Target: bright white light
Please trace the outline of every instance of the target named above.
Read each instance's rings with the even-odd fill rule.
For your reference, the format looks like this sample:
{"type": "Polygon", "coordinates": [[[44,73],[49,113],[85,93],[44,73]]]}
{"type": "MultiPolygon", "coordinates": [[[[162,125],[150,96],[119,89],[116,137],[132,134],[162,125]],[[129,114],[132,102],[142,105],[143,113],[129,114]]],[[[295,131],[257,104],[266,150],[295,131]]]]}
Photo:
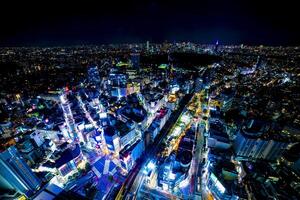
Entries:
{"type": "Polygon", "coordinates": [[[226,190],[224,186],[217,180],[216,182],[216,186],[221,193],[223,194],[225,191],[226,190]]]}
{"type": "Polygon", "coordinates": [[[60,97],[60,100],[63,104],[67,102],[67,100],[64,94],[63,93],[60,97]]]}
{"type": "Polygon", "coordinates": [[[93,126],[92,124],[86,124],[85,127],[86,129],[90,129],[94,127],[93,126]]]}
{"type": "Polygon", "coordinates": [[[168,185],[164,183],[162,183],[162,189],[166,191],[167,189],[168,191],[168,185]]]}
{"type": "Polygon", "coordinates": [[[286,77],[283,79],[283,83],[290,82],[290,78],[288,77],[286,77]]]}
{"type": "Polygon", "coordinates": [[[171,180],[175,180],[176,175],[174,173],[170,172],[168,178],[171,180]]]}
{"type": "Polygon", "coordinates": [[[217,109],[215,107],[211,107],[210,105],[209,109],[215,111],[217,109]]]}
{"type": "Polygon", "coordinates": [[[85,126],[83,125],[85,124],[80,124],[79,126],[78,124],[78,129],[81,130],[83,130],[85,126]]]}
{"type": "Polygon", "coordinates": [[[184,188],[188,186],[189,184],[189,179],[187,178],[185,179],[179,183],[179,187],[182,188],[184,188]]]}
{"type": "Polygon", "coordinates": [[[107,118],[107,113],[100,113],[99,115],[100,119],[107,118]]]}
{"type": "Polygon", "coordinates": [[[155,167],[155,165],[152,161],[148,163],[147,168],[151,170],[153,170],[155,167]]]}
{"type": "Polygon", "coordinates": [[[226,190],[225,188],[215,175],[212,173],[210,177],[211,179],[215,184],[215,185],[219,191],[223,194],[226,190]]]}
{"type": "Polygon", "coordinates": [[[101,141],[101,136],[96,136],[95,138],[97,142],[101,141]]]}
{"type": "Polygon", "coordinates": [[[174,130],[173,134],[175,135],[173,136],[178,136],[181,132],[181,128],[180,127],[176,127],[174,130]]]}
{"type": "Polygon", "coordinates": [[[190,117],[188,115],[184,115],[181,117],[181,121],[185,123],[186,125],[189,121],[190,123],[190,117]]]}

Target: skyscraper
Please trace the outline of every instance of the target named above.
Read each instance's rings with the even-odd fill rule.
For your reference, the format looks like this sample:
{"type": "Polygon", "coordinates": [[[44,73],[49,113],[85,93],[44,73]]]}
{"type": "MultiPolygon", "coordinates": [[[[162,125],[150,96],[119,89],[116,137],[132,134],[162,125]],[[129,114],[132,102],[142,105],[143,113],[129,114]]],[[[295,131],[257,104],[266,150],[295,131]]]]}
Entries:
{"type": "Polygon", "coordinates": [[[40,187],[41,183],[41,181],[32,171],[21,156],[18,151],[13,145],[12,147],[10,147],[6,150],[0,153],[0,188],[7,189],[12,189],[17,191],[27,196],[27,197],[31,196],[34,192],[36,190],[40,187]]]}
{"type": "Polygon", "coordinates": [[[243,128],[238,132],[237,136],[233,145],[237,158],[242,159],[247,159],[254,160],[258,159],[267,160],[275,160],[280,157],[287,148],[289,143],[285,141],[279,141],[274,135],[266,137],[262,137],[265,133],[265,126],[255,120],[251,120],[248,126],[243,128]]]}
{"type": "Polygon", "coordinates": [[[89,83],[97,88],[99,88],[101,83],[100,75],[99,74],[98,67],[96,66],[92,66],[88,68],[88,77],[89,83]]]}
{"type": "Polygon", "coordinates": [[[126,74],[117,74],[111,73],[109,76],[109,82],[111,89],[111,95],[115,97],[121,98],[122,97],[127,96],[127,78],[126,74]]]}

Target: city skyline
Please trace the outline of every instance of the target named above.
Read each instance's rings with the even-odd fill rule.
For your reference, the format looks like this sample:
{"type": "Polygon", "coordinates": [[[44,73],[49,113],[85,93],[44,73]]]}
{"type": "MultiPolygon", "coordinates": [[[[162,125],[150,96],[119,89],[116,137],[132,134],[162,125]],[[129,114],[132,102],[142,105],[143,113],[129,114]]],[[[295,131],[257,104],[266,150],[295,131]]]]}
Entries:
{"type": "Polygon", "coordinates": [[[79,4],[75,2],[69,3],[61,3],[56,1],[40,3],[27,1],[16,7],[10,3],[1,7],[2,29],[0,36],[0,46],[51,46],[70,45],[120,43],[139,43],[147,41],[158,43],[166,41],[173,42],[189,41],[197,43],[211,44],[219,40],[220,44],[244,44],[248,45],[293,46],[300,44],[298,36],[300,33],[297,27],[296,5],[292,2],[281,4],[275,2],[243,1],[232,0],[228,1],[188,1],[184,3],[177,1],[167,1],[163,2],[153,1],[135,1],[100,3],[91,3],[79,4]]]}

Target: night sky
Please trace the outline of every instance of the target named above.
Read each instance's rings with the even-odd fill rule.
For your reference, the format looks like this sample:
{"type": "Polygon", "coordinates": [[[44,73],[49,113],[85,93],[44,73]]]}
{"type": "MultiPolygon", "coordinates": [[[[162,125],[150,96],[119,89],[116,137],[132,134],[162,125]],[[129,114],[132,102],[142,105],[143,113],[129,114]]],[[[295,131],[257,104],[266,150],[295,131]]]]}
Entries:
{"type": "Polygon", "coordinates": [[[188,41],[207,44],[214,43],[217,39],[222,44],[245,44],[256,45],[260,44],[269,45],[300,45],[300,39],[298,7],[292,0],[278,1],[235,0],[225,1],[227,0],[193,1],[186,0],[178,1],[135,1],[125,0],[121,3],[117,1],[107,0],[111,3],[100,3],[105,0],[97,0],[97,4],[87,0],[78,2],[72,1],[62,3],[63,0],[57,1],[41,1],[35,2],[26,0],[21,3],[17,1],[10,2],[8,6],[1,2],[0,9],[1,24],[0,33],[0,46],[44,46],[90,44],[144,42],[148,40],[152,42],[175,41],[188,41]]]}

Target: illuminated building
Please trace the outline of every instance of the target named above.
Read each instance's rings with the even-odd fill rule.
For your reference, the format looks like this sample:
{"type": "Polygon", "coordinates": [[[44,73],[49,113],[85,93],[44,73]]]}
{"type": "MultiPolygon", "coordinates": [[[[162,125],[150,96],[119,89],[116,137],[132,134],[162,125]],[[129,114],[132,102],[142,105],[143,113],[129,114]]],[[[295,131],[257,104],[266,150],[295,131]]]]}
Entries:
{"type": "Polygon", "coordinates": [[[231,144],[228,136],[222,123],[223,122],[217,121],[214,122],[210,121],[210,125],[208,141],[208,145],[210,148],[223,149],[229,149],[231,146],[231,144]]]}
{"type": "Polygon", "coordinates": [[[138,70],[133,68],[127,68],[126,67],[125,72],[128,77],[128,79],[131,79],[132,80],[138,77],[138,70]]]}
{"type": "Polygon", "coordinates": [[[97,88],[100,88],[101,81],[98,68],[97,66],[92,66],[88,68],[88,79],[90,84],[97,88]]]}
{"type": "Polygon", "coordinates": [[[159,124],[154,122],[150,125],[150,126],[147,131],[148,134],[149,132],[149,138],[151,143],[154,141],[160,130],[159,128],[159,124]]]}
{"type": "Polygon", "coordinates": [[[45,141],[45,140],[42,133],[38,131],[34,131],[31,135],[30,133],[30,136],[34,141],[36,145],[36,146],[40,147],[45,141]]]}
{"type": "Polygon", "coordinates": [[[35,164],[43,155],[43,153],[40,148],[36,145],[28,138],[24,138],[24,139],[18,141],[18,144],[17,144],[20,151],[20,152],[30,166],[35,164]]]}
{"type": "Polygon", "coordinates": [[[135,128],[135,123],[129,120],[125,123],[127,124],[119,125],[118,124],[116,128],[119,130],[120,140],[120,146],[122,150],[126,145],[132,144],[134,140],[136,140],[138,138],[138,134],[135,128]]]}
{"type": "Polygon", "coordinates": [[[0,183],[1,187],[8,189],[16,190],[21,193],[27,196],[28,197],[30,196],[40,187],[41,183],[40,179],[34,174],[26,163],[21,156],[17,149],[13,146],[2,152],[0,154],[0,183]]]}
{"type": "Polygon", "coordinates": [[[124,74],[110,74],[109,79],[109,83],[111,91],[111,95],[119,98],[127,96],[127,76],[124,74]]]}
{"type": "Polygon", "coordinates": [[[97,160],[94,164],[92,168],[93,171],[96,175],[99,178],[105,175],[114,175],[117,171],[117,162],[114,161],[116,160],[111,160],[104,158],[106,157],[101,157],[101,158],[97,160]]]}
{"type": "Polygon", "coordinates": [[[45,139],[45,141],[43,145],[44,148],[47,149],[51,150],[53,153],[56,149],[56,146],[54,142],[53,144],[53,141],[49,139],[45,139]]]}
{"type": "Polygon", "coordinates": [[[71,146],[59,153],[58,157],[55,161],[55,166],[58,170],[62,176],[65,176],[74,170],[77,170],[78,165],[82,162],[83,159],[81,151],[79,144],[74,145],[76,146],[71,146]]]}
{"type": "Polygon", "coordinates": [[[197,78],[195,81],[195,92],[200,92],[203,88],[203,80],[201,78],[197,78]]]}
{"type": "Polygon", "coordinates": [[[153,121],[149,127],[147,131],[148,134],[149,132],[149,137],[150,141],[147,141],[146,144],[150,143],[148,142],[153,142],[161,129],[162,129],[166,122],[169,118],[171,114],[171,110],[167,108],[163,108],[158,111],[157,112],[156,118],[153,121]]]}
{"type": "Polygon", "coordinates": [[[60,97],[61,107],[62,108],[65,120],[68,130],[69,138],[76,140],[78,138],[77,133],[75,122],[71,109],[71,107],[67,98],[66,94],[62,94],[60,97]]]}
{"type": "Polygon", "coordinates": [[[132,67],[137,69],[138,67],[139,69],[140,63],[140,53],[132,53],[130,54],[131,58],[131,61],[132,67]]]}
{"type": "Polygon", "coordinates": [[[104,135],[107,147],[109,151],[115,152],[119,152],[120,150],[120,139],[117,132],[113,127],[109,126],[108,126],[104,128],[104,135]]]}
{"type": "MultiPolygon", "coordinates": [[[[39,191],[33,198],[33,200],[45,200],[64,199],[74,200],[73,199],[87,200],[87,198],[86,198],[81,195],[71,191],[66,191],[57,185],[52,183],[50,183],[48,184],[40,190],[39,191]]],[[[17,199],[20,200],[24,200],[22,199],[17,199]]]]}
{"type": "Polygon", "coordinates": [[[234,148],[237,158],[242,159],[255,159],[274,160],[281,156],[286,149],[289,143],[285,142],[279,141],[275,138],[266,138],[262,137],[268,129],[265,125],[258,121],[251,120],[246,127],[243,127],[239,132],[235,140],[234,144],[234,148]]]}
{"type": "Polygon", "coordinates": [[[176,108],[179,102],[179,101],[175,94],[171,94],[170,96],[169,94],[168,100],[166,105],[170,110],[174,111],[176,108]]]}
{"type": "Polygon", "coordinates": [[[128,147],[123,148],[125,149],[121,151],[120,154],[121,163],[123,168],[129,171],[134,165],[137,159],[140,158],[140,157],[144,151],[145,147],[144,146],[144,142],[141,140],[137,140],[134,144],[127,148],[128,147]]]}
{"type": "Polygon", "coordinates": [[[214,197],[218,199],[231,200],[239,199],[239,197],[233,194],[227,192],[231,190],[227,190],[226,188],[223,184],[214,173],[210,173],[208,180],[208,187],[212,193],[214,197]]]}
{"type": "Polygon", "coordinates": [[[222,111],[226,111],[230,109],[232,105],[236,91],[231,87],[229,85],[227,89],[225,85],[225,89],[222,91],[221,95],[222,101],[223,99],[221,109],[222,111]]]}
{"type": "Polygon", "coordinates": [[[129,95],[135,93],[139,93],[140,91],[140,84],[138,83],[128,83],[127,86],[127,94],[129,95]]]}
{"type": "Polygon", "coordinates": [[[191,166],[193,154],[195,134],[195,131],[188,129],[184,137],[180,139],[178,146],[175,151],[172,152],[161,166],[158,175],[158,180],[159,186],[161,186],[163,190],[168,190],[172,191],[176,187],[180,187],[190,180],[191,176],[190,175],[191,166]]]}

